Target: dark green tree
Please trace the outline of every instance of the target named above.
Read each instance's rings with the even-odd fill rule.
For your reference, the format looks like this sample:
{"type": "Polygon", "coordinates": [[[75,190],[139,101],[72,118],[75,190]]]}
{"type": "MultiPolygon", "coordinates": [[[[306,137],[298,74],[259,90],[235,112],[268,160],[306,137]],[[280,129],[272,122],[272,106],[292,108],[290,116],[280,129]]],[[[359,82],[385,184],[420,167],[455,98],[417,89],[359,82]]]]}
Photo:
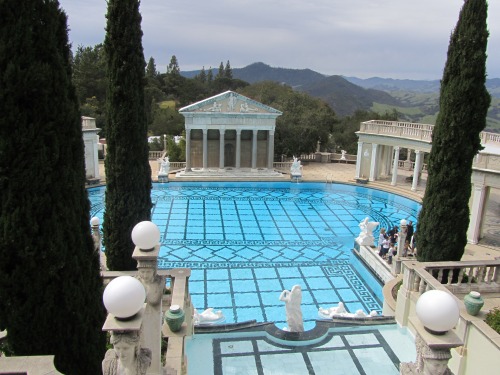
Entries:
{"type": "Polygon", "coordinates": [[[67,20],[57,1],[27,0],[21,2],[14,0],[1,0],[0,5],[0,146],[0,329],[8,329],[8,345],[15,355],[55,355],[55,365],[62,374],[99,374],[105,350],[105,335],[100,331],[105,317],[102,301],[102,283],[99,273],[99,258],[94,250],[90,230],[89,202],[85,188],[85,168],[81,121],[75,89],[71,81],[71,55],[67,32],[67,20]]]}
{"type": "Polygon", "coordinates": [[[206,79],[209,89],[212,84],[214,78],[213,75],[213,70],[211,66],[210,66],[208,71],[207,74],[207,79],[206,79]]]}
{"type": "Polygon", "coordinates": [[[471,193],[471,178],[473,158],[481,148],[480,133],[485,127],[487,111],[490,103],[490,96],[485,88],[486,72],[486,52],[488,35],[487,26],[487,2],[483,0],[466,0],[461,10],[458,22],[451,36],[446,63],[441,84],[440,99],[440,109],[432,137],[432,149],[429,157],[427,186],[418,223],[418,260],[423,261],[457,261],[461,259],[467,240],[466,235],[469,222],[469,209],[468,204],[471,193]]]}
{"type": "Polygon", "coordinates": [[[218,78],[224,78],[224,65],[222,61],[221,62],[219,66],[218,71],[218,72],[215,78],[217,79],[218,78]]]}
{"type": "Polygon", "coordinates": [[[232,71],[229,60],[228,60],[225,66],[224,71],[224,77],[230,79],[234,78],[233,77],[232,71]]]}
{"type": "Polygon", "coordinates": [[[73,61],[73,82],[75,86],[79,102],[82,115],[96,118],[96,126],[104,130],[105,126],[106,102],[106,90],[107,86],[106,71],[106,61],[103,44],[98,44],[93,47],[78,46],[73,61]]]}
{"type": "Polygon", "coordinates": [[[104,45],[108,62],[107,127],[106,125],[107,153],[105,163],[107,184],[105,202],[106,206],[103,227],[108,266],[110,270],[136,270],[136,262],[131,257],[134,246],[131,239],[131,231],[138,222],[150,219],[152,206],[150,194],[152,185],[151,180],[151,171],[148,158],[147,126],[144,105],[145,62],[142,45],[141,16],[139,12],[139,0],[108,0],[106,36],[104,45]]]}
{"type": "Polygon", "coordinates": [[[177,59],[175,55],[173,55],[169,64],[167,67],[167,71],[163,78],[164,82],[164,91],[170,99],[177,99],[181,96],[183,92],[183,88],[186,78],[181,76],[179,67],[177,59]]]}

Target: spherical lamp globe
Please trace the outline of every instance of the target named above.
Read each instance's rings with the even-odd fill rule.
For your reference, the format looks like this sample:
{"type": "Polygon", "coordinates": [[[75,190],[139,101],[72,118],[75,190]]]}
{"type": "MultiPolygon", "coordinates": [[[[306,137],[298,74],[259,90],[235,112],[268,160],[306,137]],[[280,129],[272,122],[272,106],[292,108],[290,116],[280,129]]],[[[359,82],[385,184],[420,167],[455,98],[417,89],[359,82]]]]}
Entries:
{"type": "Polygon", "coordinates": [[[451,294],[441,290],[431,290],[422,294],[417,301],[416,306],[416,313],[425,328],[433,334],[444,334],[457,325],[459,319],[460,313],[458,304],[451,294]]]}
{"type": "Polygon", "coordinates": [[[91,226],[98,226],[100,223],[100,219],[97,217],[92,217],[90,221],[91,226]]]}
{"type": "Polygon", "coordinates": [[[103,294],[103,301],[108,313],[112,314],[119,319],[127,319],[131,318],[141,310],[145,301],[146,295],[144,287],[140,281],[133,277],[129,276],[119,276],[111,281],[106,287],[103,294]]]}
{"type": "Polygon", "coordinates": [[[132,233],[132,240],[137,247],[144,251],[153,250],[155,246],[159,244],[160,238],[160,231],[158,227],[154,223],[150,221],[143,221],[134,226],[132,233]]]}

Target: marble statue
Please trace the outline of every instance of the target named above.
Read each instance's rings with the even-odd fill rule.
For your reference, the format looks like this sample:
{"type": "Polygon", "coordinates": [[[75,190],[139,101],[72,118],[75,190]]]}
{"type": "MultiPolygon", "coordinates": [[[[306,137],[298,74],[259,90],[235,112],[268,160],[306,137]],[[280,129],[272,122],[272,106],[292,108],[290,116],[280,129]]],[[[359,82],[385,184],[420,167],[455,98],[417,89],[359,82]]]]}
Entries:
{"type": "Polygon", "coordinates": [[[236,99],[234,95],[232,94],[230,94],[228,101],[228,111],[233,112],[235,107],[236,101],[236,99]]]}
{"type": "Polygon", "coordinates": [[[342,313],[347,313],[347,311],[344,306],[343,302],[339,302],[337,307],[329,307],[331,308],[324,309],[320,307],[318,311],[319,315],[323,317],[331,317],[335,315],[344,314],[342,313]]]}
{"type": "Polygon", "coordinates": [[[257,109],[249,107],[247,103],[245,102],[241,104],[240,105],[240,112],[245,113],[252,112],[256,112],[257,110],[257,109]]]}
{"type": "Polygon", "coordinates": [[[363,310],[359,309],[354,313],[349,313],[345,308],[343,302],[339,302],[338,305],[339,306],[327,308],[326,309],[319,307],[318,314],[321,318],[325,319],[337,317],[363,318],[372,317],[379,315],[376,311],[372,311],[367,315],[363,310]]]}
{"type": "Polygon", "coordinates": [[[219,104],[216,102],[214,102],[212,107],[209,108],[205,111],[216,112],[221,112],[221,108],[222,108],[221,104],[219,104]]]}
{"type": "Polygon", "coordinates": [[[377,222],[369,222],[369,218],[367,217],[362,221],[360,222],[359,226],[361,231],[359,235],[356,239],[356,241],[359,245],[366,246],[374,246],[375,242],[375,237],[374,239],[373,233],[374,229],[381,223],[377,222]]]}
{"type": "Polygon", "coordinates": [[[114,331],[111,335],[110,341],[114,348],[108,350],[102,363],[102,369],[103,375],[145,375],[151,363],[151,350],[146,348],[141,348],[140,343],[140,333],[137,331],[128,331],[124,332],[114,331]]]}
{"type": "Polygon", "coordinates": [[[155,261],[142,261],[142,260],[138,262],[138,273],[137,278],[143,285],[146,291],[146,301],[148,305],[153,306],[157,306],[160,304],[164,289],[165,285],[165,278],[157,274],[156,263],[155,261]]]}
{"type": "Polygon", "coordinates": [[[292,177],[301,177],[302,175],[302,166],[300,160],[294,156],[293,157],[293,162],[291,166],[290,171],[292,177]]]}
{"type": "Polygon", "coordinates": [[[159,175],[168,175],[169,173],[170,166],[169,157],[167,156],[163,158],[160,158],[160,170],[158,174],[159,175]]]}
{"type": "Polygon", "coordinates": [[[224,321],[225,320],[225,316],[223,314],[220,310],[216,311],[215,312],[213,308],[209,308],[200,313],[196,310],[198,309],[194,309],[193,319],[195,325],[204,324],[211,324],[220,323],[224,321]]]}
{"type": "Polygon", "coordinates": [[[300,285],[294,285],[291,291],[285,290],[282,292],[279,298],[281,301],[285,302],[287,322],[287,330],[291,332],[304,332],[302,312],[301,307],[302,293],[300,285]]]}
{"type": "Polygon", "coordinates": [[[346,157],[347,151],[343,150],[341,150],[341,156],[340,160],[347,160],[346,157]]]}

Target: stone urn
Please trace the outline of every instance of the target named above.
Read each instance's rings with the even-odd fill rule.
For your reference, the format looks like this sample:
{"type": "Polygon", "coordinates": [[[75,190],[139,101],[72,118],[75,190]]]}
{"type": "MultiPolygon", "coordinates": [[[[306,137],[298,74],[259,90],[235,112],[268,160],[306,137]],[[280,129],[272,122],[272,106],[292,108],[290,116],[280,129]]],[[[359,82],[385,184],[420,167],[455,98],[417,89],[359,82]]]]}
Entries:
{"type": "Polygon", "coordinates": [[[473,291],[472,291],[464,297],[464,304],[468,313],[469,314],[474,316],[477,315],[483,306],[484,305],[484,301],[481,296],[479,292],[473,291]]]}
{"type": "Polygon", "coordinates": [[[167,324],[172,332],[177,332],[181,330],[182,324],[184,322],[185,318],[185,314],[183,310],[181,309],[179,305],[171,305],[168,311],[165,312],[164,319],[167,324]]]}

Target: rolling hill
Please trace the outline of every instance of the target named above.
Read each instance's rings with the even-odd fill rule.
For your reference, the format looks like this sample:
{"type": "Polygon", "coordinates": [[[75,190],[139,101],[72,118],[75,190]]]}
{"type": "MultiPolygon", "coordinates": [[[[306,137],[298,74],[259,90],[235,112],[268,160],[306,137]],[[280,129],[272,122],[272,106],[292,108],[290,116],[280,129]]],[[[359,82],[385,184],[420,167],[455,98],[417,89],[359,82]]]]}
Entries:
{"type": "MultiPolygon", "coordinates": [[[[322,99],[329,104],[339,117],[351,115],[357,110],[372,110],[378,112],[397,110],[401,120],[434,124],[439,108],[439,98],[440,80],[427,81],[421,80],[394,79],[375,77],[364,79],[353,77],[329,76],[307,69],[293,69],[272,67],[262,62],[257,62],[242,68],[232,68],[233,77],[252,83],[268,80],[285,84],[291,86],[297,91],[301,91],[322,99]]],[[[486,86],[492,97],[492,102],[488,113],[487,124],[487,131],[500,131],[500,78],[487,79],[486,86]]],[[[180,72],[183,76],[191,78],[198,74],[200,70],[196,71],[180,72]]],[[[213,74],[217,74],[218,69],[213,69],[213,74]]]]}

